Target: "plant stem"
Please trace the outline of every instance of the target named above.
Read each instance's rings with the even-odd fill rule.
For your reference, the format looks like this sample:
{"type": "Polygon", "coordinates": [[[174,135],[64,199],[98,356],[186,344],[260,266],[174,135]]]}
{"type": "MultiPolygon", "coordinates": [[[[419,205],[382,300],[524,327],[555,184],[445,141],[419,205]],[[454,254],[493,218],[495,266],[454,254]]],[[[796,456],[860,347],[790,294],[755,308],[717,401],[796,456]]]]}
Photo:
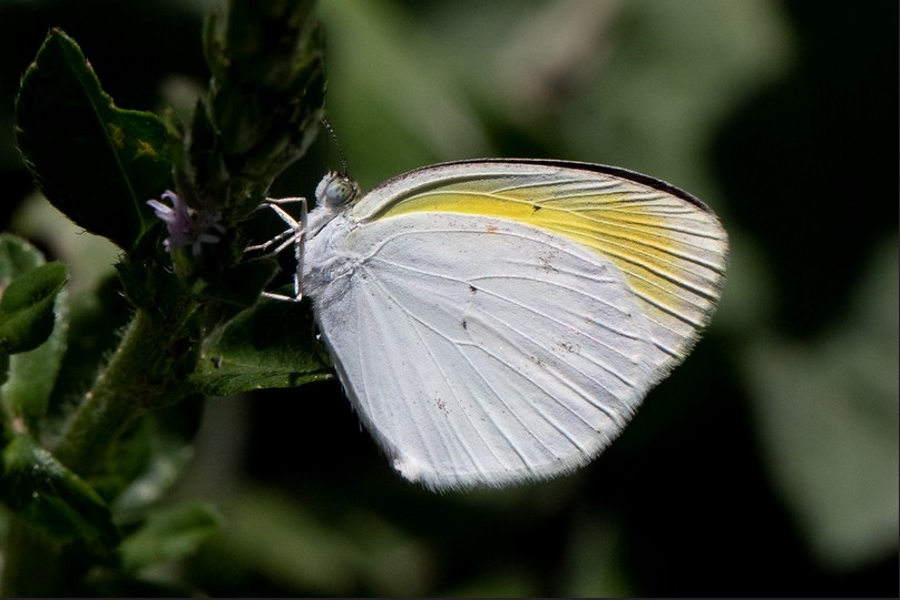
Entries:
{"type": "Polygon", "coordinates": [[[184,335],[184,324],[192,311],[192,307],[182,307],[180,315],[168,319],[155,318],[143,309],[138,309],[111,360],[99,376],[74,415],[54,453],[59,461],[82,477],[88,477],[102,464],[105,453],[125,429],[146,410],[171,405],[184,396],[183,379],[178,378],[179,366],[188,353],[172,351],[179,337],[184,335]]]}

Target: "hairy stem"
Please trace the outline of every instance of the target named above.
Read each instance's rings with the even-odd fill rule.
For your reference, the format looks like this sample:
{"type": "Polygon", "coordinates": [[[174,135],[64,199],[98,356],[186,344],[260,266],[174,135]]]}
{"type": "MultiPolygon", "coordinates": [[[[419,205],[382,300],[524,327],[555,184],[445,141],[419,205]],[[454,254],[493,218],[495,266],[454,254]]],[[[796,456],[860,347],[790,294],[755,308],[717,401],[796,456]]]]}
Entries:
{"type": "Polygon", "coordinates": [[[184,336],[184,324],[191,311],[184,309],[182,314],[169,319],[153,318],[147,311],[139,309],[127,329],[118,348],[107,366],[100,374],[70,422],[62,439],[54,452],[59,461],[82,477],[89,477],[98,465],[102,464],[104,455],[126,428],[146,410],[171,405],[184,396],[183,378],[177,376],[188,353],[178,350],[179,338],[184,336]]]}

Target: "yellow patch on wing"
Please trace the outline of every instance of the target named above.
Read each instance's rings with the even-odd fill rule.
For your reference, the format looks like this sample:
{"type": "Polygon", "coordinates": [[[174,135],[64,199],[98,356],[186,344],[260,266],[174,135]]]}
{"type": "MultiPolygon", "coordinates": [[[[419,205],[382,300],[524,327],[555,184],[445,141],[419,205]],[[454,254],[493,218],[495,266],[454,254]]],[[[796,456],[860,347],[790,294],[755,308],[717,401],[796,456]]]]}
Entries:
{"type": "Polygon", "coordinates": [[[719,295],[726,262],[727,236],[714,215],[703,207],[648,185],[605,174],[562,176],[549,180],[532,177],[508,176],[439,182],[390,204],[377,218],[381,219],[413,212],[453,212],[515,221],[566,237],[596,250],[620,268],[636,295],[645,302],[648,316],[675,336],[671,344],[661,343],[664,350],[675,357],[681,357],[706,321],[719,295]]]}

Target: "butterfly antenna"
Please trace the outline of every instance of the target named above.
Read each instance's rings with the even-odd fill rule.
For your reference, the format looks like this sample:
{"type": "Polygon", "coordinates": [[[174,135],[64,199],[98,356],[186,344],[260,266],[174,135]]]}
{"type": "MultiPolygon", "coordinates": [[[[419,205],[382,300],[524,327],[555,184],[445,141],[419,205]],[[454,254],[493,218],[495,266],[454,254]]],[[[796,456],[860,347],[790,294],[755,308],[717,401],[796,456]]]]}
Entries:
{"type": "Polygon", "coordinates": [[[341,174],[345,177],[349,177],[349,170],[347,158],[333,128],[326,119],[322,118],[321,121],[322,125],[328,133],[341,158],[341,174]]]}

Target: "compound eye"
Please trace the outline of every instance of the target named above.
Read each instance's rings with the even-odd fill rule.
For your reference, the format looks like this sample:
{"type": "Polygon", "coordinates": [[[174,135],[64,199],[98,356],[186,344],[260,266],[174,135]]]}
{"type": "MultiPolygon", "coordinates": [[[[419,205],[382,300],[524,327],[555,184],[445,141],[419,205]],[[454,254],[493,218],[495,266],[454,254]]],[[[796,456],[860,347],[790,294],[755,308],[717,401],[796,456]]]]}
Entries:
{"type": "Polygon", "coordinates": [[[359,190],[357,184],[349,178],[343,175],[336,173],[329,173],[318,186],[317,195],[319,201],[331,206],[341,206],[346,204],[353,200],[357,195],[359,190]]]}

